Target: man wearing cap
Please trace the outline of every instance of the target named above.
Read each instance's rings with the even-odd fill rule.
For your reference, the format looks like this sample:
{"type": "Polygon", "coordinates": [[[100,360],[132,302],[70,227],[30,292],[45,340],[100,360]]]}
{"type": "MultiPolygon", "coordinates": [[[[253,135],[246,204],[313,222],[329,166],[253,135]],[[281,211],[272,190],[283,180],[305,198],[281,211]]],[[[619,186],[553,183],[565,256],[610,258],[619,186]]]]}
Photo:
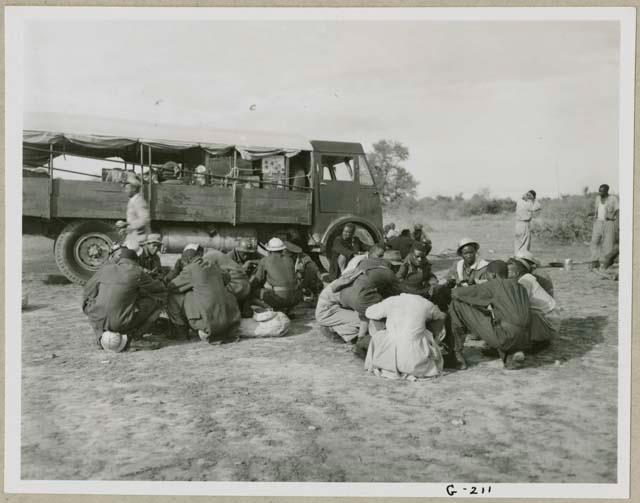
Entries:
{"type": "Polygon", "coordinates": [[[616,224],[619,212],[619,205],[617,197],[609,194],[609,187],[606,183],[599,187],[599,192],[596,198],[594,212],[589,214],[595,217],[592,234],[591,245],[591,263],[592,268],[605,267],[608,263],[607,256],[611,254],[615,247],[616,231],[616,224]]]}
{"type": "Polygon", "coordinates": [[[294,261],[294,267],[298,283],[303,295],[307,300],[311,300],[320,293],[323,288],[323,284],[320,278],[320,272],[318,267],[313,261],[310,256],[304,253],[301,247],[289,241],[284,242],[286,248],[284,254],[290,256],[294,261]]]}
{"type": "Polygon", "coordinates": [[[160,279],[163,275],[161,261],[159,253],[162,242],[160,234],[152,233],[153,234],[148,234],[146,239],[142,244],[142,251],[139,256],[139,265],[149,274],[154,278],[160,279]]]}
{"type": "Polygon", "coordinates": [[[400,282],[400,286],[403,292],[418,295],[428,299],[437,283],[437,279],[432,272],[431,265],[427,258],[427,246],[424,242],[416,241],[413,245],[411,251],[407,256],[398,270],[396,274],[400,282]]]}
{"type": "Polygon", "coordinates": [[[514,246],[516,255],[521,250],[530,250],[531,242],[531,234],[530,223],[535,213],[540,211],[541,207],[539,203],[536,199],[536,194],[535,190],[528,190],[516,204],[515,242],[514,246]]]}
{"type": "Polygon", "coordinates": [[[257,245],[254,239],[242,239],[239,244],[227,254],[232,260],[241,265],[248,276],[251,276],[257,267],[257,245]]]}
{"type": "Polygon", "coordinates": [[[149,330],[160,314],[166,297],[166,289],[161,281],[152,279],[139,265],[136,252],[127,248],[121,248],[118,260],[114,263],[107,263],[84,285],[83,310],[88,317],[98,342],[105,331],[115,332],[126,335],[129,340],[139,337],[149,330]]]}
{"type": "Polygon", "coordinates": [[[129,198],[127,205],[126,216],[126,222],[120,221],[116,223],[117,226],[126,230],[125,246],[133,250],[138,250],[142,241],[150,231],[150,217],[148,205],[140,191],[141,189],[141,183],[137,176],[131,172],[126,175],[125,190],[129,198]]]}
{"type": "MultiPolygon", "coordinates": [[[[182,256],[175,261],[173,268],[169,271],[165,277],[165,282],[168,283],[179,275],[182,271],[184,267],[182,256]]],[[[204,249],[200,245],[196,243],[188,243],[183,250],[183,255],[186,250],[194,250],[197,257],[202,257],[204,253],[204,249]]]]}
{"type": "Polygon", "coordinates": [[[488,262],[478,256],[478,251],[480,247],[479,243],[470,238],[464,238],[458,243],[457,254],[462,259],[453,264],[447,275],[448,284],[452,287],[459,286],[468,286],[486,280],[486,269],[488,262]]]}
{"type": "Polygon", "coordinates": [[[211,343],[229,337],[240,322],[240,311],[236,299],[226,288],[222,270],[216,265],[204,260],[197,249],[190,248],[183,251],[181,258],[183,267],[179,275],[168,283],[169,296],[167,306],[167,311],[172,324],[175,338],[186,338],[190,329],[197,331],[201,339],[211,343]]]}
{"type": "Polygon", "coordinates": [[[355,225],[351,223],[346,223],[343,228],[341,235],[335,238],[332,244],[330,258],[330,269],[329,271],[331,278],[338,278],[346,267],[350,259],[357,254],[366,252],[369,247],[362,242],[355,234],[355,225]]]}
{"type": "Polygon", "coordinates": [[[530,251],[522,250],[516,254],[515,258],[523,260],[528,272],[532,274],[543,289],[552,297],[554,297],[554,290],[553,283],[549,275],[545,272],[538,269],[540,265],[539,261],[535,259],[533,255],[530,251]]]}
{"type": "Polygon", "coordinates": [[[269,253],[267,257],[262,258],[258,264],[257,270],[251,280],[252,285],[258,289],[258,297],[276,310],[282,310],[286,312],[300,302],[302,295],[297,280],[295,270],[295,264],[292,258],[283,253],[286,247],[281,239],[274,237],[269,240],[266,248],[269,253]]]}
{"type": "Polygon", "coordinates": [[[560,324],[560,319],[557,312],[557,304],[553,297],[546,292],[532,273],[532,268],[527,260],[515,257],[508,260],[509,277],[517,279],[518,283],[526,289],[529,298],[531,314],[530,337],[533,346],[540,346],[547,343],[559,332],[560,324]]]}
{"type": "Polygon", "coordinates": [[[476,334],[492,348],[497,349],[506,369],[516,369],[524,359],[523,350],[528,348],[530,343],[530,304],[527,292],[515,278],[508,278],[508,265],[500,260],[489,263],[487,267],[487,282],[463,288],[457,288],[452,291],[452,300],[449,310],[454,341],[453,346],[456,367],[461,370],[466,369],[466,362],[462,353],[466,336],[470,332],[476,334]]]}

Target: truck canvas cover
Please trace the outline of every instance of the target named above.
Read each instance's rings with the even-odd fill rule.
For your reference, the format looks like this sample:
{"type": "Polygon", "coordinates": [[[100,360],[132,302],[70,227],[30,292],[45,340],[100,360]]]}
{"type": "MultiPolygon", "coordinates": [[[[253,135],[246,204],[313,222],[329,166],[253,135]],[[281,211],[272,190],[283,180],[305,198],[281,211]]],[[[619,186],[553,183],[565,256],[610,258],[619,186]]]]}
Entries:
{"type": "Polygon", "coordinates": [[[164,124],[57,114],[27,114],[24,121],[23,142],[23,165],[28,166],[42,166],[48,162],[52,145],[54,158],[62,154],[102,157],[119,157],[128,162],[134,163],[139,161],[139,146],[148,146],[152,148],[155,162],[164,162],[187,150],[199,149],[214,155],[221,155],[236,149],[245,160],[254,160],[275,155],[295,156],[301,151],[313,151],[312,143],[300,136],[267,132],[218,129],[199,127],[170,126],[164,124]]]}

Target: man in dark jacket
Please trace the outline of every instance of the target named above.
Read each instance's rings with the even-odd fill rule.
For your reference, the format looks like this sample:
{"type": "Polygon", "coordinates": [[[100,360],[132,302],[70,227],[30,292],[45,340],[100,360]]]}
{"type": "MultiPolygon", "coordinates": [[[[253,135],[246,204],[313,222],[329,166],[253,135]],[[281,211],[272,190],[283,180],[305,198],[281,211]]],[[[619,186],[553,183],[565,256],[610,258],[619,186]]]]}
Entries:
{"type": "Polygon", "coordinates": [[[399,251],[402,259],[405,259],[411,250],[414,243],[415,242],[411,236],[411,233],[409,229],[403,229],[398,237],[391,238],[388,242],[388,246],[393,250],[399,251]]]}
{"type": "Polygon", "coordinates": [[[116,263],[106,262],[87,283],[84,288],[83,311],[87,315],[99,344],[103,332],[110,331],[128,335],[128,344],[131,340],[144,334],[153,324],[160,314],[166,295],[166,289],[161,281],[152,279],[139,265],[137,254],[132,250],[122,247],[120,251],[120,256],[116,263]]]}
{"type": "Polygon", "coordinates": [[[196,249],[186,249],[181,256],[183,266],[182,270],[178,276],[168,283],[169,295],[167,306],[168,315],[174,329],[174,338],[187,338],[189,329],[196,331],[202,340],[214,341],[227,338],[240,321],[240,311],[236,300],[232,293],[228,291],[223,278],[223,272],[218,266],[203,260],[196,249]]]}
{"type": "Polygon", "coordinates": [[[341,235],[335,238],[331,247],[330,262],[330,267],[329,274],[332,279],[338,278],[346,267],[350,260],[354,255],[368,251],[369,247],[362,242],[355,234],[355,225],[351,223],[346,223],[343,228],[341,235]]]}
{"type": "Polygon", "coordinates": [[[257,297],[275,309],[287,312],[301,301],[302,295],[297,280],[294,261],[291,257],[283,254],[286,247],[281,239],[274,237],[267,243],[268,256],[261,259],[254,275],[251,279],[252,285],[258,290],[257,297]]]}
{"type": "Polygon", "coordinates": [[[398,270],[396,275],[400,282],[400,286],[403,292],[418,295],[430,299],[433,291],[437,283],[437,279],[432,272],[431,264],[427,258],[427,248],[425,244],[421,242],[415,242],[411,250],[398,270]]]}
{"type": "Polygon", "coordinates": [[[516,369],[524,359],[523,350],[530,345],[530,305],[527,292],[518,282],[516,278],[507,279],[508,265],[502,261],[492,261],[487,268],[487,282],[463,288],[455,288],[452,293],[452,300],[449,310],[454,340],[453,345],[455,358],[459,369],[466,369],[466,363],[462,354],[466,333],[471,332],[477,335],[492,348],[497,349],[506,369],[516,369]]]}
{"type": "Polygon", "coordinates": [[[161,279],[163,275],[162,267],[159,253],[162,243],[161,235],[153,233],[148,235],[146,239],[142,244],[142,251],[139,257],[139,264],[153,279],[161,279]]]}

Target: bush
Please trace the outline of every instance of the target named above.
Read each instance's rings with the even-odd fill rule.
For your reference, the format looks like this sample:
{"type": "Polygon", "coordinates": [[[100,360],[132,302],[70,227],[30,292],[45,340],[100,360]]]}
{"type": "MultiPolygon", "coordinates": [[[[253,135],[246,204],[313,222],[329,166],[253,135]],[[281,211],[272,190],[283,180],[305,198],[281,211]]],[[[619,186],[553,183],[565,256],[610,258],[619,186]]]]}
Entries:
{"type": "Polygon", "coordinates": [[[532,234],[542,240],[568,243],[575,242],[588,242],[591,238],[593,218],[587,214],[592,213],[596,193],[582,195],[564,196],[560,199],[541,199],[542,210],[532,223],[532,234]]]}

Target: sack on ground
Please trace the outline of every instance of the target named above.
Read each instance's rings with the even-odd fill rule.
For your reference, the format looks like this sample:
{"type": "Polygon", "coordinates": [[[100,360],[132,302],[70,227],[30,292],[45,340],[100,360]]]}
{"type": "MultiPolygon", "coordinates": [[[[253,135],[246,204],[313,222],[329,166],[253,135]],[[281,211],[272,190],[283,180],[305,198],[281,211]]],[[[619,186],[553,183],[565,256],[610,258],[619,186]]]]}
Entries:
{"type": "Polygon", "coordinates": [[[289,328],[290,322],[289,318],[282,312],[276,312],[273,317],[265,321],[257,321],[252,318],[242,318],[239,328],[239,336],[243,338],[254,338],[277,337],[281,337],[287,334],[289,328]]]}

